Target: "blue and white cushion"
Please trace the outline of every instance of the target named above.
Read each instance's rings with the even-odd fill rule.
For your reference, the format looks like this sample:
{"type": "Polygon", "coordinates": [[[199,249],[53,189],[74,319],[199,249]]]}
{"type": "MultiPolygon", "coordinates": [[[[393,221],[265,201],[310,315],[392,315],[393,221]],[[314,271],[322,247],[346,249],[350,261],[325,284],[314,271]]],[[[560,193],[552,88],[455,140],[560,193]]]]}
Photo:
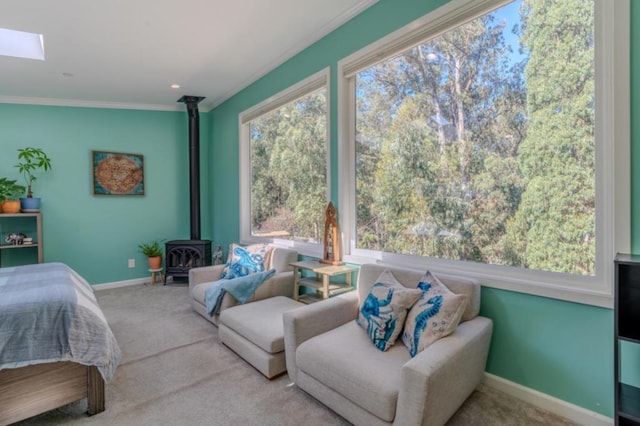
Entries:
{"type": "Polygon", "coordinates": [[[262,244],[245,247],[233,244],[231,248],[229,259],[221,275],[220,279],[229,279],[246,276],[256,272],[261,272],[265,270],[265,264],[271,247],[262,244]]]}
{"type": "Polygon", "coordinates": [[[394,344],[402,331],[408,309],[414,304],[421,294],[420,290],[407,288],[400,284],[389,270],[385,270],[378,278],[360,307],[357,323],[366,331],[374,345],[381,351],[386,351],[394,344]]]}
{"type": "Polygon", "coordinates": [[[409,350],[411,357],[413,357],[437,340],[454,332],[466,307],[467,299],[465,295],[458,295],[452,292],[434,275],[427,271],[420,280],[417,287],[422,293],[419,299],[410,309],[405,322],[404,330],[402,334],[402,340],[409,350]]]}

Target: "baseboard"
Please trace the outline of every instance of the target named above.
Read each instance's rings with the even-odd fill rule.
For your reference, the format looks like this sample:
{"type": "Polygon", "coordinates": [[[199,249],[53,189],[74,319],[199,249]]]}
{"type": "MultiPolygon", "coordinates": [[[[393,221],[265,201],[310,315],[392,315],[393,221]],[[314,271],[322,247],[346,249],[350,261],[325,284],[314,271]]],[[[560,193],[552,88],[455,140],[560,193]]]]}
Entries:
{"type": "Polygon", "coordinates": [[[614,424],[613,418],[608,417],[535,390],[510,381],[489,373],[485,373],[483,384],[503,392],[547,411],[551,412],[575,422],[581,425],[590,426],[609,426],[614,424]]]}
{"type": "MultiPolygon", "coordinates": [[[[108,283],[96,284],[91,287],[96,291],[111,289],[115,288],[126,287],[139,284],[150,283],[150,277],[145,277],[143,278],[139,278],[108,283]]],[[[174,282],[172,275],[165,278],[167,284],[173,284],[174,282]]],[[[163,283],[157,283],[155,285],[161,284],[163,283]]]]}
{"type": "Polygon", "coordinates": [[[92,288],[96,291],[104,290],[123,287],[147,283],[151,280],[148,276],[144,278],[140,278],[128,280],[114,282],[92,285],[92,288]]]}

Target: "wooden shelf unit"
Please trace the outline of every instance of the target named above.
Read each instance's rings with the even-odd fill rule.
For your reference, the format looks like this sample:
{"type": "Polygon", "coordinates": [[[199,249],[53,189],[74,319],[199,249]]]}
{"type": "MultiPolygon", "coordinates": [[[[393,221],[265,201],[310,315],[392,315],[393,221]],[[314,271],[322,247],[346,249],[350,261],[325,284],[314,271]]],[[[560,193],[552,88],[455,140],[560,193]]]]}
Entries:
{"type": "Polygon", "coordinates": [[[635,345],[640,345],[640,255],[617,254],[615,261],[614,329],[614,395],[615,425],[625,426],[630,425],[640,425],[640,388],[621,381],[621,369],[620,346],[622,342],[628,342],[635,345]]]}
{"type": "Polygon", "coordinates": [[[38,213],[0,213],[0,221],[6,223],[6,219],[27,218],[33,218],[35,221],[35,235],[27,234],[34,239],[32,244],[13,245],[5,243],[5,238],[7,234],[14,232],[21,232],[21,229],[10,229],[10,227],[0,226],[2,239],[0,241],[0,267],[2,267],[2,250],[37,249],[37,259],[38,263],[44,263],[42,229],[42,215],[39,211],[38,213]]]}

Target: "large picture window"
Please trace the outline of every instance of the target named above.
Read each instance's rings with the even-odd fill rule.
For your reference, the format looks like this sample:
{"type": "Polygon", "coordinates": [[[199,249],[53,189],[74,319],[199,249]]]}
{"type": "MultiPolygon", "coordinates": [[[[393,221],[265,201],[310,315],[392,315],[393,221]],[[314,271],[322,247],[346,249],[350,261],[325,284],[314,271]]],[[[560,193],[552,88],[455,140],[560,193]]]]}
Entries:
{"type": "Polygon", "coordinates": [[[486,277],[495,266],[503,273],[515,270],[525,278],[553,274],[560,283],[573,282],[610,293],[606,287],[594,284],[610,274],[612,222],[604,204],[613,202],[603,187],[612,174],[612,144],[605,138],[607,111],[613,109],[611,94],[602,90],[607,69],[598,65],[604,38],[596,34],[596,22],[604,23],[605,5],[593,0],[518,0],[481,2],[431,20],[422,29],[424,39],[418,41],[419,31],[383,43],[378,50],[388,50],[383,61],[368,53],[346,61],[343,68],[351,98],[349,116],[353,131],[347,135],[353,157],[351,243],[352,253],[389,254],[461,264],[469,271],[481,271],[486,277]]]}
{"type": "Polygon", "coordinates": [[[328,115],[327,73],[323,72],[272,98],[241,115],[241,142],[245,149],[241,158],[243,174],[250,172],[244,182],[242,194],[249,196],[242,211],[245,224],[243,240],[268,239],[292,240],[296,242],[316,244],[322,239],[324,222],[324,211],[327,201],[328,115]]]}

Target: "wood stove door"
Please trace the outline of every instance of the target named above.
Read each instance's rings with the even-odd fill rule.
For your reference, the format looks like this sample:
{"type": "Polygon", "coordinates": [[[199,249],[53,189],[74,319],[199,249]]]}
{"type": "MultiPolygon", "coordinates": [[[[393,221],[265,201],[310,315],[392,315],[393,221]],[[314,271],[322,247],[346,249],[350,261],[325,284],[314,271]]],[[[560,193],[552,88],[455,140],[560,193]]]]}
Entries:
{"type": "Polygon", "coordinates": [[[173,247],[168,250],[166,262],[167,274],[171,275],[174,274],[187,273],[189,269],[203,265],[202,258],[202,254],[200,250],[189,247],[173,247]]]}

